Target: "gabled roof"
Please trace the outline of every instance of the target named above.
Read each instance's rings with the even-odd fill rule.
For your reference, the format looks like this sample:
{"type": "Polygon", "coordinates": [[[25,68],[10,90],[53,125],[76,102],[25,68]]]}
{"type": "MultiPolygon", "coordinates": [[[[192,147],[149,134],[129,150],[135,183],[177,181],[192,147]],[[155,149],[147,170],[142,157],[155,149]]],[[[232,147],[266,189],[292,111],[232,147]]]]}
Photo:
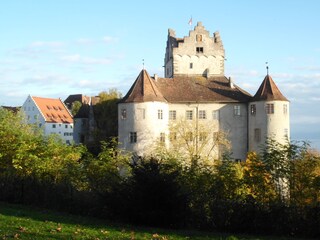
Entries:
{"type": "Polygon", "coordinates": [[[62,99],[56,99],[37,97],[31,96],[31,97],[44,117],[46,122],[63,123],[73,123],[73,119],[72,116],[66,107],[61,100],[62,99]]]}
{"type": "Polygon", "coordinates": [[[166,101],[162,94],[157,87],[154,81],[150,77],[146,70],[142,70],[132,86],[128,92],[120,102],[148,102],[153,101],[166,102],[166,101]]]}
{"type": "Polygon", "coordinates": [[[232,83],[230,85],[230,80],[224,76],[212,76],[208,78],[201,76],[185,76],[181,75],[173,78],[157,78],[156,84],[168,102],[178,103],[182,102],[247,102],[251,99],[251,95],[236,85],[232,83]]]}
{"type": "Polygon", "coordinates": [[[283,101],[287,101],[289,100],[285,97],[283,95],[278,88],[270,75],[268,75],[270,74],[266,75],[263,81],[258,90],[254,96],[251,101],[269,101],[276,100],[283,101]]]}
{"type": "Polygon", "coordinates": [[[151,78],[144,69],[139,75],[134,83],[124,98],[119,102],[137,102],[158,101],[162,101],[174,103],[211,102],[248,102],[252,96],[241,88],[232,83],[230,85],[230,80],[224,76],[213,76],[208,78],[201,76],[193,76],[183,75],[172,78],[151,78]]]}

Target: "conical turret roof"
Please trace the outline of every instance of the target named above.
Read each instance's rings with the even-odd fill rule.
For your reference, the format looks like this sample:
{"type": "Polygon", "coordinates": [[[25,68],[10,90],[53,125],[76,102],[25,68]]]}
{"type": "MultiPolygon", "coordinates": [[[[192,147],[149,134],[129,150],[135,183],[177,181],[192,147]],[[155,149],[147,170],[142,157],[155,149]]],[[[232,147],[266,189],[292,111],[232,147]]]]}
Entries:
{"type": "Polygon", "coordinates": [[[273,80],[272,78],[268,73],[264,79],[258,90],[254,96],[251,101],[270,101],[275,100],[284,101],[288,101],[288,100],[280,91],[273,80]]]}
{"type": "Polygon", "coordinates": [[[159,90],[154,82],[150,77],[146,70],[143,69],[140,73],[128,92],[125,96],[121,101],[122,103],[125,102],[147,102],[152,101],[167,102],[163,95],[162,94],[159,90]]]}

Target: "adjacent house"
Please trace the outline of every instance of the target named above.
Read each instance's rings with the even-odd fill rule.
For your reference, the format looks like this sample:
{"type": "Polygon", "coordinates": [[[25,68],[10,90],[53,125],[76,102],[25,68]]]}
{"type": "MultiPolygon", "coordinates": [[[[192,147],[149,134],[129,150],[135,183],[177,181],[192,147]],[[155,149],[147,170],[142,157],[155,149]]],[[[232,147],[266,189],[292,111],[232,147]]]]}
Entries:
{"type": "Polygon", "coordinates": [[[46,98],[40,97],[31,96],[29,95],[26,100],[22,106],[22,111],[25,113],[28,124],[35,124],[44,130],[44,135],[55,134],[59,135],[64,142],[68,144],[73,143],[73,119],[71,114],[61,99],[46,98]]]}

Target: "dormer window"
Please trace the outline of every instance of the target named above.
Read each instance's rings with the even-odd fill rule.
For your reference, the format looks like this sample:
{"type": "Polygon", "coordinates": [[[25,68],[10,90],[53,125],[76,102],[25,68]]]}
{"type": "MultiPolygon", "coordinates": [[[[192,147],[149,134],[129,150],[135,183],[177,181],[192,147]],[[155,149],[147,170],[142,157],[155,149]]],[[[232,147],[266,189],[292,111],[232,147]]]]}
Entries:
{"type": "Polygon", "coordinates": [[[196,53],[203,53],[203,47],[196,47],[196,53]]]}

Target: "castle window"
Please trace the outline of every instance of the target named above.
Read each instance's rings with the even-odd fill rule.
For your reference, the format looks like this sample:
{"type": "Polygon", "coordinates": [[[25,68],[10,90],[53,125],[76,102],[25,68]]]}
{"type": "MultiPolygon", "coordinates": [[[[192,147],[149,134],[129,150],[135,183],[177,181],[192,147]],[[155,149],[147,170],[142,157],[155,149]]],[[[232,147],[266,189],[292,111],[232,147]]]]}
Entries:
{"type": "Polygon", "coordinates": [[[169,113],[169,120],[176,120],[176,110],[170,110],[169,113]]]}
{"type": "Polygon", "coordinates": [[[254,139],[256,142],[260,142],[261,140],[261,129],[257,128],[255,128],[254,131],[254,139]]]}
{"type": "Polygon", "coordinates": [[[137,132],[130,132],[130,137],[129,135],[130,139],[130,143],[136,143],[137,141],[137,132]]]}
{"type": "Polygon", "coordinates": [[[203,47],[196,47],[196,53],[203,53],[203,47]]]}
{"type": "Polygon", "coordinates": [[[266,104],[266,113],[269,114],[274,114],[274,104],[266,104]]]}
{"type": "Polygon", "coordinates": [[[186,113],[186,120],[192,120],[193,118],[193,111],[191,110],[187,110],[186,113]]]}
{"type": "Polygon", "coordinates": [[[121,109],[121,119],[123,119],[123,120],[127,118],[127,114],[126,109],[121,109]]]}
{"type": "Polygon", "coordinates": [[[170,132],[170,133],[169,137],[170,141],[174,141],[177,140],[177,133],[175,132],[170,132]]]}
{"type": "Polygon", "coordinates": [[[206,111],[204,110],[199,110],[199,114],[198,118],[201,119],[206,119],[206,111]]]}
{"type": "Polygon", "coordinates": [[[192,69],[193,67],[193,63],[190,63],[189,68],[192,69]]]}
{"type": "Polygon", "coordinates": [[[213,120],[218,120],[219,118],[219,110],[215,110],[213,111],[212,112],[212,116],[213,120]]]}
{"type": "Polygon", "coordinates": [[[251,115],[255,115],[256,113],[256,105],[255,104],[251,104],[250,107],[250,111],[251,115]]]}
{"type": "Polygon", "coordinates": [[[240,106],[241,105],[235,105],[234,108],[234,116],[240,116],[241,115],[240,106]]]}
{"type": "Polygon", "coordinates": [[[163,133],[160,133],[160,143],[165,143],[165,133],[161,132],[163,133]]]}
{"type": "Polygon", "coordinates": [[[207,134],[208,136],[207,132],[200,132],[199,137],[199,141],[201,142],[206,140],[207,138],[207,134]]]}
{"type": "Polygon", "coordinates": [[[288,110],[287,108],[287,104],[283,104],[283,114],[287,114],[288,110]]]}
{"type": "Polygon", "coordinates": [[[159,108],[158,113],[158,119],[163,119],[163,110],[160,110],[159,108]]]}
{"type": "Polygon", "coordinates": [[[56,124],[54,124],[53,123],[52,128],[56,128],[56,124]]]}

